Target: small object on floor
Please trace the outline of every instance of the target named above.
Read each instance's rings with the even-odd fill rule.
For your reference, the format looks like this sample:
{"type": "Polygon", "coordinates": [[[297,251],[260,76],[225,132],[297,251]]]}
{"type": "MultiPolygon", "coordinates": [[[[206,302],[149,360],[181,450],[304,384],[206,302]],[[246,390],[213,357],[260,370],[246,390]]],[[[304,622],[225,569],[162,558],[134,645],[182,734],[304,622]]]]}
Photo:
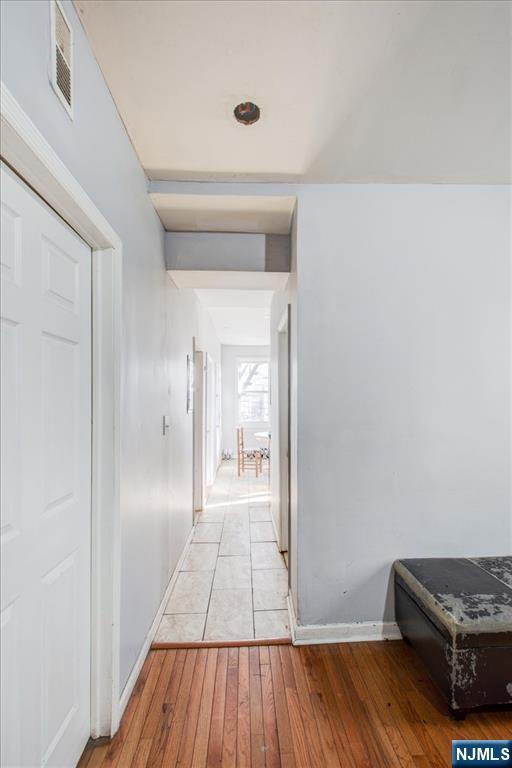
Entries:
{"type": "Polygon", "coordinates": [[[398,560],[394,563],[396,619],[404,637],[418,653],[426,665],[432,677],[446,697],[452,714],[456,719],[463,719],[466,713],[476,708],[512,704],[512,557],[470,558],[438,558],[398,560]]]}

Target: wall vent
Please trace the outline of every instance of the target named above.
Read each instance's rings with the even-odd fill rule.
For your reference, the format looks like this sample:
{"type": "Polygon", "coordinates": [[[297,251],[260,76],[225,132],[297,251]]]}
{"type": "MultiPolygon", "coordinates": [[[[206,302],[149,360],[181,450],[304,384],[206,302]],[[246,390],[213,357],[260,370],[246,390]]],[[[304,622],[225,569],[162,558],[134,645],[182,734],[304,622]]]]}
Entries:
{"type": "Polygon", "coordinates": [[[53,87],[67,111],[72,117],[73,97],[72,82],[73,36],[71,27],[58,0],[50,0],[51,4],[52,28],[52,83],[53,87]]]}

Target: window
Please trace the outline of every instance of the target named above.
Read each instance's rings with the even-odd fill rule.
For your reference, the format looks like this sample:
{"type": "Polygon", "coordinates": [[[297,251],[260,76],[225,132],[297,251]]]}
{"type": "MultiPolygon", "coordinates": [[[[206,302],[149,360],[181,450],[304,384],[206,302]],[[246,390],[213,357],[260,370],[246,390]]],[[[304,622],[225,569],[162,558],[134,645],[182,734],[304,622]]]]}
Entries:
{"type": "Polygon", "coordinates": [[[240,422],[267,422],[269,418],[269,360],[254,360],[239,360],[237,369],[238,375],[238,413],[240,422]]]}

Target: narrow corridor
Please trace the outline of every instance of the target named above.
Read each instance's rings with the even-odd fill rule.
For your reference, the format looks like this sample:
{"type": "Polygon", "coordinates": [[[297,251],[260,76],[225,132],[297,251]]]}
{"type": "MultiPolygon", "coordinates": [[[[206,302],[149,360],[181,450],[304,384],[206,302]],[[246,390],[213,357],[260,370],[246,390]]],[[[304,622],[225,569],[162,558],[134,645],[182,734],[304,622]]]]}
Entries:
{"type": "Polygon", "coordinates": [[[236,461],[224,461],[219,469],[215,483],[209,495],[208,502],[195,527],[192,540],[181,563],[180,570],[155,638],[156,643],[221,642],[261,639],[290,638],[290,631],[286,598],[288,591],[288,575],[284,559],[278,549],[271,516],[268,469],[266,464],[263,474],[256,478],[254,472],[246,472],[239,478],[236,471],[236,461]]]}

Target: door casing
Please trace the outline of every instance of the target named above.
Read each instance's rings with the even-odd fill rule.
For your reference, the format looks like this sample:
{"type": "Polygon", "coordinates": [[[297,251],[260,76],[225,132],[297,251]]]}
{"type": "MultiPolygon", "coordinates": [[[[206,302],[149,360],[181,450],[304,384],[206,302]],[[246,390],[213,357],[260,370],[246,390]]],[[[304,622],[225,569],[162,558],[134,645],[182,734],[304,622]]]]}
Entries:
{"type": "Polygon", "coordinates": [[[194,522],[196,522],[197,518],[205,503],[205,469],[206,453],[205,449],[206,427],[206,374],[205,370],[206,364],[206,354],[202,351],[196,349],[194,353],[194,392],[193,431],[194,435],[193,442],[194,447],[193,476],[194,522]]]}
{"type": "Polygon", "coordinates": [[[7,237],[7,254],[11,254],[11,272],[2,283],[2,353],[8,356],[3,362],[6,426],[2,451],[13,459],[3,467],[2,482],[5,489],[6,528],[2,540],[2,613],[15,637],[3,663],[2,695],[7,695],[6,713],[21,703],[14,723],[3,725],[7,765],[44,763],[49,766],[78,760],[90,733],[90,661],[91,412],[91,272],[91,249],[17,175],[1,163],[2,202],[11,213],[12,238],[7,237]],[[13,737],[22,720],[26,725],[23,739],[13,737]],[[74,704],[63,710],[63,701],[74,704]],[[53,680],[61,678],[56,690],[53,680]]]}
{"type": "Polygon", "coordinates": [[[290,346],[289,325],[290,307],[288,304],[278,326],[277,340],[278,374],[278,422],[279,438],[278,442],[279,448],[279,547],[281,551],[289,551],[290,529],[290,412],[290,346]]]}
{"type": "Polygon", "coordinates": [[[122,262],[122,243],[116,232],[2,82],[0,86],[1,98],[1,157],[58,215],[74,229],[91,248],[93,276],[92,353],[92,415],[91,590],[91,734],[93,738],[112,735],[117,731],[122,713],[121,701],[126,705],[131,691],[120,691],[120,566],[121,562],[120,533],[120,435],[121,415],[120,378],[122,314],[121,296],[122,262]]]}

